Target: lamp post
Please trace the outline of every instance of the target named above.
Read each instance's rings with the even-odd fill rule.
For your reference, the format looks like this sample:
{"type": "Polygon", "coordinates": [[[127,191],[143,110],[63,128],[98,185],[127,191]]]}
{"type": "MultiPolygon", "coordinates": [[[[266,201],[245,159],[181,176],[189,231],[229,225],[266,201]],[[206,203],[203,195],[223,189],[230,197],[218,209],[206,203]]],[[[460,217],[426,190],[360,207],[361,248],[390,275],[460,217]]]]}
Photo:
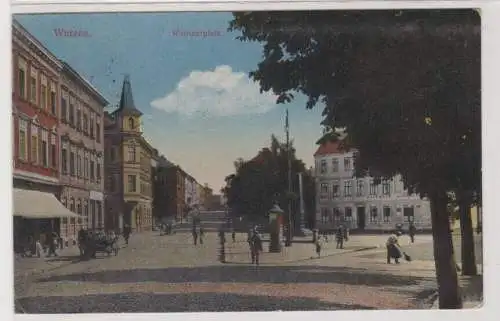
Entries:
{"type": "Polygon", "coordinates": [[[281,253],[281,216],[283,215],[284,211],[280,208],[278,204],[276,204],[269,210],[270,232],[270,239],[269,252],[274,253],[281,253]]]}
{"type": "Polygon", "coordinates": [[[287,108],[286,113],[285,126],[286,138],[287,160],[288,184],[287,202],[288,208],[288,216],[286,241],[285,246],[289,247],[293,243],[291,242],[292,236],[292,221],[291,217],[292,213],[292,201],[291,197],[292,193],[292,179],[291,156],[292,158],[291,152],[289,123],[289,114],[287,108]]]}

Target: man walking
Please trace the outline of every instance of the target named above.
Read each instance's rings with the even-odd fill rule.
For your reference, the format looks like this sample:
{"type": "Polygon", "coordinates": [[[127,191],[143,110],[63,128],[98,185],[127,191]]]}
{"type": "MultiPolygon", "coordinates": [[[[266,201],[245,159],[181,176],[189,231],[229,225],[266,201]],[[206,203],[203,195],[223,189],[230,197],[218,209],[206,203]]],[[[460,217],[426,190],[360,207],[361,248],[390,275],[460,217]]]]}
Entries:
{"type": "Polygon", "coordinates": [[[335,238],[336,236],[336,248],[339,249],[343,249],[344,237],[344,232],[342,227],[338,227],[336,233],[335,238]]]}
{"type": "Polygon", "coordinates": [[[416,231],[416,228],[413,222],[410,222],[409,229],[409,234],[411,242],[412,243],[414,243],[416,231]]]}
{"type": "Polygon", "coordinates": [[[126,224],[123,229],[123,236],[127,245],[129,244],[129,240],[131,232],[131,227],[127,224],[126,224]]]}
{"type": "Polygon", "coordinates": [[[200,226],[199,231],[199,238],[200,244],[203,244],[204,231],[203,227],[200,226]]]}
{"type": "Polygon", "coordinates": [[[56,252],[57,242],[58,236],[56,232],[52,232],[50,233],[49,233],[47,238],[48,252],[47,256],[50,257],[52,254],[57,257],[58,256],[56,252]]]}
{"type": "Polygon", "coordinates": [[[252,264],[260,265],[259,264],[259,260],[260,254],[263,249],[261,236],[260,235],[257,230],[257,227],[255,227],[252,234],[250,241],[251,252],[251,256],[252,264]]]}

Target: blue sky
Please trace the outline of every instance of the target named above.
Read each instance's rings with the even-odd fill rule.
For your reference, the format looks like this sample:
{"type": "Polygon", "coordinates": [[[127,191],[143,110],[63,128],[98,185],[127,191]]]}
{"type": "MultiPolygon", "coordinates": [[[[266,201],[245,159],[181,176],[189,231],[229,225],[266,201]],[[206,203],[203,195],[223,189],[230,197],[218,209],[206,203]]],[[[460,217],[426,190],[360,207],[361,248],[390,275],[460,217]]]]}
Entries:
{"type": "MultiPolygon", "coordinates": [[[[238,34],[226,32],[227,26],[232,14],[206,12],[202,13],[148,13],[96,14],[16,15],[16,19],[57,56],[70,64],[87,79],[110,101],[111,106],[117,106],[124,74],[130,74],[135,104],[143,113],[143,127],[146,138],[168,158],[182,167],[201,183],[207,183],[218,191],[223,185],[224,177],[233,172],[233,161],[240,156],[247,159],[255,155],[259,149],[268,145],[271,133],[283,138],[285,105],[276,105],[271,94],[260,94],[257,85],[247,78],[248,72],[256,68],[262,54],[261,45],[257,43],[243,43],[235,39],[238,34]],[[79,30],[88,33],[89,37],[62,37],[55,34],[57,28],[68,30],[79,30]],[[217,35],[203,37],[186,35],[194,31],[212,32],[217,35]],[[181,31],[175,36],[175,30],[181,31]]],[[[305,110],[305,99],[300,97],[296,102],[289,104],[291,133],[299,156],[309,165],[313,165],[313,154],[316,148],[315,142],[320,135],[321,109],[305,110]]]]}

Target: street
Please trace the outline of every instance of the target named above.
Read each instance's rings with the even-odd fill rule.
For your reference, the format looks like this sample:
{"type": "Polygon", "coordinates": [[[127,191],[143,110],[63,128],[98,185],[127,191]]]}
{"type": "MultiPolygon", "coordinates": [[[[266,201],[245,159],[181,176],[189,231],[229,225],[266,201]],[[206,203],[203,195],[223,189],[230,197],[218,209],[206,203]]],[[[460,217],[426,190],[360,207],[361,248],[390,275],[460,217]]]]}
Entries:
{"type": "MultiPolygon", "coordinates": [[[[133,236],[128,247],[124,246],[117,256],[101,256],[91,261],[77,261],[73,255],[49,260],[53,268],[33,276],[23,284],[16,284],[16,310],[28,313],[148,312],[252,311],[297,310],[390,309],[428,308],[423,300],[435,289],[434,263],[424,259],[398,265],[386,265],[383,245],[387,236],[381,235],[354,236],[346,245],[344,250],[338,250],[333,243],[326,244],[323,258],[315,258],[312,244],[298,243],[278,254],[264,253],[259,267],[249,265],[246,235],[238,233],[237,242],[227,241],[227,264],[218,263],[218,241],[215,233],[207,233],[203,245],[193,246],[190,234],[182,233],[162,237],[157,233],[141,233],[133,236]]],[[[424,235],[410,249],[431,249],[431,238],[424,235]]],[[[16,264],[16,274],[22,274],[21,264],[16,264]]]]}

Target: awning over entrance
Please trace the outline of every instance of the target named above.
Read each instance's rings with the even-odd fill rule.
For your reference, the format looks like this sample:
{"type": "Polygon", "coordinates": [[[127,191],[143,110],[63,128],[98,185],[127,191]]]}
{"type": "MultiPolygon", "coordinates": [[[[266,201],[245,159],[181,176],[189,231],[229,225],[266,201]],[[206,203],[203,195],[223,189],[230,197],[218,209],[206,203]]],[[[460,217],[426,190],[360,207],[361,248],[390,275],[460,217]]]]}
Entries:
{"type": "Polygon", "coordinates": [[[53,194],[37,191],[14,188],[13,191],[13,215],[27,218],[40,219],[46,218],[69,217],[79,218],[80,217],[63,206],[53,194]]]}

